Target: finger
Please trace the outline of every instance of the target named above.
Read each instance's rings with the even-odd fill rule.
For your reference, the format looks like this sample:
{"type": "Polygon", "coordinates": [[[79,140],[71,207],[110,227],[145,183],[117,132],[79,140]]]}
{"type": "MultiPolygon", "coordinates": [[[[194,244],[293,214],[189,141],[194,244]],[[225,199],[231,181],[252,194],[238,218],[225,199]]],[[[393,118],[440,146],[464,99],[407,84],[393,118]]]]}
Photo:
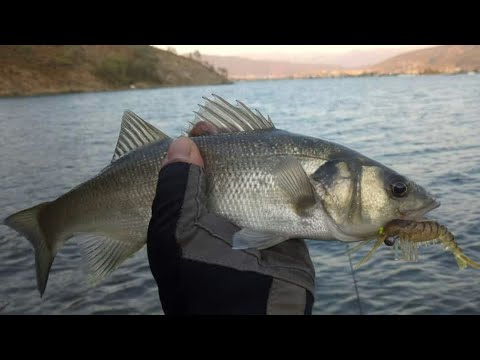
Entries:
{"type": "Polygon", "coordinates": [[[192,137],[209,135],[213,135],[218,133],[218,129],[216,127],[209,123],[205,121],[198,121],[189,132],[189,136],[192,137]]]}
{"type": "Polygon", "coordinates": [[[163,165],[164,166],[171,163],[177,162],[181,162],[188,163],[202,167],[204,167],[203,159],[196,144],[190,139],[185,137],[181,137],[173,141],[168,149],[167,154],[164,160],[163,165]]]}

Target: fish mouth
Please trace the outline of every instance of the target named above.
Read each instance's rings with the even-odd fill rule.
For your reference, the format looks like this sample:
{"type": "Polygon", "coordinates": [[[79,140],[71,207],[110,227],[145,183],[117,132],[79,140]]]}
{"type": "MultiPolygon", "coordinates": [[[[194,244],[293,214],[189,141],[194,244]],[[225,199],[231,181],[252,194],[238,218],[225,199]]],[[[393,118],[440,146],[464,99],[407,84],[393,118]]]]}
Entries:
{"type": "Polygon", "coordinates": [[[433,201],[429,204],[425,206],[419,208],[412,211],[409,211],[405,213],[400,212],[401,217],[402,219],[411,220],[415,220],[420,218],[425,214],[434,209],[438,208],[441,204],[440,202],[436,200],[431,200],[433,201]]]}

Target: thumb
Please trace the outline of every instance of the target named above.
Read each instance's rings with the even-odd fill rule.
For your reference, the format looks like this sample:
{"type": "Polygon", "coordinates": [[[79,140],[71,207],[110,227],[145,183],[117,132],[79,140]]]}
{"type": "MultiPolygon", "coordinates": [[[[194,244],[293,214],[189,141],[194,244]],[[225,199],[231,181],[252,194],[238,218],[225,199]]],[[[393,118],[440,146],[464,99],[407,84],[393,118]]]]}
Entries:
{"type": "Polygon", "coordinates": [[[204,163],[202,157],[196,144],[189,138],[185,137],[180,137],[182,138],[175,139],[170,145],[163,163],[163,167],[168,164],[176,162],[181,162],[188,163],[202,167],[204,167],[204,163]]]}

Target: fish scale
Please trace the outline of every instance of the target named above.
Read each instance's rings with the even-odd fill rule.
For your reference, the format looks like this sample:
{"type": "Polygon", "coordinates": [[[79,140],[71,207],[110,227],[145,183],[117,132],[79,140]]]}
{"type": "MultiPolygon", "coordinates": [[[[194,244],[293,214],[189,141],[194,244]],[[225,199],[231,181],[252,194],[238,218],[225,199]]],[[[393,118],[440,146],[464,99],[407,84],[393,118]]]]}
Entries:
{"type": "MultiPolygon", "coordinates": [[[[305,229],[300,217],[288,205],[288,196],[281,191],[275,183],[272,172],[280,157],[289,153],[293,154],[292,148],[296,147],[286,135],[282,130],[271,130],[269,135],[275,142],[277,146],[269,146],[262,132],[247,133],[240,136],[230,135],[222,135],[193,138],[199,148],[205,163],[205,172],[209,180],[207,188],[209,210],[230,220],[242,227],[271,231],[279,230],[291,232],[293,236],[308,236],[319,231],[331,236],[321,225],[314,229],[305,229]],[[281,146],[277,143],[288,140],[281,146]],[[256,151],[252,152],[253,147],[256,151]]],[[[303,160],[301,154],[297,153],[298,158],[303,160]]]]}

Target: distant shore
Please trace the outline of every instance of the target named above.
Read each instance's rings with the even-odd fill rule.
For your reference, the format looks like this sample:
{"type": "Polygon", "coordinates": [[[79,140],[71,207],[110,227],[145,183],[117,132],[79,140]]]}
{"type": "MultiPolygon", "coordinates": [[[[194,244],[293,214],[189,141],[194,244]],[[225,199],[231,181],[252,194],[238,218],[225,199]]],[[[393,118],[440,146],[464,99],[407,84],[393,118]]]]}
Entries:
{"type": "Polygon", "coordinates": [[[91,89],[56,91],[55,90],[43,92],[39,92],[23,94],[8,94],[6,95],[0,94],[0,99],[5,98],[28,97],[51,96],[57,95],[76,94],[102,93],[109,92],[120,92],[124,91],[145,90],[150,90],[166,88],[187,87],[197,87],[213,85],[230,85],[236,82],[233,80],[229,80],[225,82],[213,84],[196,84],[166,85],[161,85],[133,87],[128,87],[105,89],[91,89]]]}
{"type": "MultiPolygon", "coordinates": [[[[228,72],[229,78],[247,80],[287,78],[293,79],[298,78],[333,78],[356,77],[385,76],[412,75],[457,74],[472,72],[480,72],[480,45],[440,45],[401,53],[378,62],[372,57],[367,61],[362,59],[363,65],[352,66],[332,60],[326,63],[301,63],[276,60],[257,60],[235,56],[223,56],[205,55],[206,60],[218,68],[225,68],[228,72]]],[[[354,54],[348,55],[353,58],[354,54]]]]}
{"type": "Polygon", "coordinates": [[[234,78],[230,80],[235,81],[251,81],[274,80],[281,80],[308,79],[318,79],[349,78],[376,77],[387,77],[410,76],[440,75],[471,75],[480,74],[480,71],[468,71],[446,72],[439,72],[433,71],[431,72],[416,72],[394,73],[386,73],[364,72],[356,74],[354,73],[343,73],[323,75],[290,76],[280,77],[268,77],[234,78]]]}
{"type": "Polygon", "coordinates": [[[357,78],[374,77],[399,77],[443,75],[447,75],[451,76],[458,75],[473,75],[480,74],[480,72],[472,71],[460,71],[458,72],[440,72],[418,73],[394,73],[390,74],[376,73],[348,74],[343,74],[314,76],[276,77],[254,78],[240,78],[230,79],[222,83],[210,84],[184,84],[174,85],[170,84],[162,85],[156,85],[150,86],[146,85],[132,86],[117,88],[95,89],[67,90],[57,90],[53,89],[48,91],[31,93],[15,93],[3,95],[0,95],[0,98],[30,97],[69,94],[97,93],[138,90],[146,90],[181,87],[194,87],[214,85],[230,85],[236,82],[272,81],[289,80],[327,79],[357,78]]]}

